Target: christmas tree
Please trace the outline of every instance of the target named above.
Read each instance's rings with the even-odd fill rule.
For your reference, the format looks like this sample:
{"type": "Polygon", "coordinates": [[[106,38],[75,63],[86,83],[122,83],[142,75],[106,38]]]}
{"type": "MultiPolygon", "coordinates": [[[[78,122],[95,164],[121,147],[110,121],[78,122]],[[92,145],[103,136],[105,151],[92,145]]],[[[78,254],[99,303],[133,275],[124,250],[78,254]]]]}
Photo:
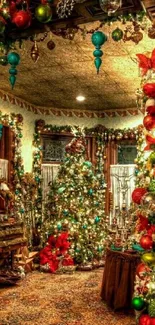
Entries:
{"type": "MultiPolygon", "coordinates": [[[[87,157],[86,139],[82,131],[76,130],[75,135],[71,142],[65,147],[65,157],[63,162],[60,166],[59,171],[54,183],[50,185],[47,203],[45,207],[45,218],[43,228],[43,238],[48,237],[56,240],[61,236],[65,236],[66,252],[70,262],[72,258],[75,265],[92,265],[102,260],[103,256],[106,233],[105,205],[104,196],[106,186],[104,182],[103,176],[99,179],[95,176],[94,167],[87,157]]],[[[41,258],[41,264],[48,262],[47,259],[41,258]]],[[[62,261],[64,256],[59,249],[58,255],[62,257],[62,261]]],[[[56,249],[57,243],[55,243],[52,249],[56,249]]],[[[46,247],[49,246],[50,238],[46,247]]]]}
{"type": "Polygon", "coordinates": [[[155,61],[155,50],[153,50],[152,57],[147,58],[145,55],[138,55],[140,61],[140,65],[146,78],[145,82],[142,86],[144,95],[146,100],[145,107],[145,116],[143,120],[144,130],[144,136],[141,142],[141,148],[139,157],[137,159],[137,166],[136,170],[137,180],[137,188],[132,192],[132,201],[137,204],[136,216],[137,216],[135,237],[137,250],[140,250],[141,259],[141,263],[137,266],[134,296],[132,300],[132,305],[137,312],[137,323],[140,325],[155,325],[155,82],[154,77],[152,74],[151,68],[155,61]],[[147,77],[149,72],[149,78],[147,77]]]}

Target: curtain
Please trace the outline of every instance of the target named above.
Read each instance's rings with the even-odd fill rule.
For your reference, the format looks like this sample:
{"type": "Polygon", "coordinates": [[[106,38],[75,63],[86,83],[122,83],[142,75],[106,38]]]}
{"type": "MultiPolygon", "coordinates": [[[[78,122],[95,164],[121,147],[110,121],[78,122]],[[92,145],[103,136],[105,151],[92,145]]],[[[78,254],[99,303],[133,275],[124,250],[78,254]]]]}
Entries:
{"type": "Polygon", "coordinates": [[[110,168],[110,177],[111,189],[113,200],[113,213],[115,213],[115,208],[117,207],[120,211],[122,208],[122,206],[124,203],[127,209],[130,207],[131,199],[131,194],[135,187],[135,175],[134,170],[135,172],[135,166],[134,164],[128,165],[120,165],[116,164],[118,165],[111,165],[110,168]]]}
{"type": "Polygon", "coordinates": [[[41,168],[42,172],[42,176],[43,182],[42,181],[43,198],[44,203],[46,200],[47,194],[49,190],[49,182],[53,182],[55,178],[57,175],[59,167],[59,164],[42,164],[41,168]]]}
{"type": "Polygon", "coordinates": [[[0,159],[0,178],[5,178],[6,181],[8,181],[8,160],[4,159],[0,159]]]}

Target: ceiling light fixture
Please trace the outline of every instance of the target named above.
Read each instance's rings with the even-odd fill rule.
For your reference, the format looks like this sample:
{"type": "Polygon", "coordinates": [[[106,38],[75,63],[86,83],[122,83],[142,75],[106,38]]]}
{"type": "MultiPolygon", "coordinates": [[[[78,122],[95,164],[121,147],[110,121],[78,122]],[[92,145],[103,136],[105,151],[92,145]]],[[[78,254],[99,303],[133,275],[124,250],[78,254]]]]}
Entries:
{"type": "Polygon", "coordinates": [[[86,98],[82,95],[80,95],[76,97],[76,100],[80,102],[84,101],[85,99],[86,98]]]}

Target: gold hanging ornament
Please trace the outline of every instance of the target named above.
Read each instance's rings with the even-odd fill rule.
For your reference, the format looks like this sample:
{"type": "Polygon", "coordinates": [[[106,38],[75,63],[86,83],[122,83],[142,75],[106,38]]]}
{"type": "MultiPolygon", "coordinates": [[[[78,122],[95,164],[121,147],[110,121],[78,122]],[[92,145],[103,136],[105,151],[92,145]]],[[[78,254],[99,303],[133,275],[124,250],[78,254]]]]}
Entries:
{"type": "Polygon", "coordinates": [[[35,39],[34,44],[31,49],[31,57],[35,64],[39,58],[39,49],[36,41],[35,39]]]}

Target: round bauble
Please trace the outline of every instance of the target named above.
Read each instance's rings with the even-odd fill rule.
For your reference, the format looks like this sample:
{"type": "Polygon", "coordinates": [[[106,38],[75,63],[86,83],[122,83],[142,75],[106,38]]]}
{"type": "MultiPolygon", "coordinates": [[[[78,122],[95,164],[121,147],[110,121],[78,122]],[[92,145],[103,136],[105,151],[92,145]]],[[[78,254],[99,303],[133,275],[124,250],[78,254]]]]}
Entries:
{"type": "Polygon", "coordinates": [[[151,325],[150,320],[151,322],[150,317],[150,316],[146,314],[144,314],[140,316],[139,321],[139,325],[151,325]]]}
{"type": "Polygon", "coordinates": [[[101,31],[97,31],[93,33],[92,36],[92,42],[95,47],[99,47],[103,45],[107,40],[107,36],[102,32],[101,31]]]}
{"type": "Polygon", "coordinates": [[[24,29],[28,28],[31,24],[32,19],[31,14],[29,11],[22,10],[18,10],[20,11],[15,12],[13,16],[12,21],[18,28],[24,29]]]}
{"type": "Polygon", "coordinates": [[[155,105],[151,105],[151,106],[146,107],[146,111],[148,115],[150,115],[154,117],[155,115],[155,105]]]}
{"type": "Polygon", "coordinates": [[[15,52],[10,52],[7,56],[8,63],[11,65],[14,65],[15,66],[19,64],[20,58],[19,54],[15,52]]]}
{"type": "Polygon", "coordinates": [[[53,50],[55,48],[55,44],[51,39],[49,42],[48,40],[47,47],[49,50],[53,50]]]}
{"type": "Polygon", "coordinates": [[[143,87],[143,92],[144,92],[146,96],[153,98],[155,98],[155,83],[146,83],[143,87]]]}
{"type": "Polygon", "coordinates": [[[45,4],[46,5],[41,4],[40,5],[36,7],[35,12],[35,16],[38,21],[42,23],[47,23],[51,20],[52,16],[52,10],[50,6],[51,5],[45,4]]]}
{"type": "Polygon", "coordinates": [[[136,270],[136,274],[140,279],[144,279],[145,277],[145,273],[150,271],[150,269],[146,264],[142,263],[141,263],[137,266],[136,270]]]}
{"type": "Polygon", "coordinates": [[[150,266],[155,266],[155,253],[153,252],[147,252],[143,254],[141,258],[143,262],[148,264],[150,266]]]}
{"type": "Polygon", "coordinates": [[[140,204],[141,202],[142,197],[147,193],[147,190],[144,188],[136,188],[132,193],[132,201],[137,204],[140,204]]]}
{"type": "Polygon", "coordinates": [[[147,100],[145,104],[145,108],[149,107],[150,106],[155,106],[155,99],[154,98],[151,98],[147,99],[147,100]]]}
{"type": "Polygon", "coordinates": [[[151,236],[149,235],[143,235],[140,240],[140,244],[142,248],[148,250],[146,249],[151,249],[153,245],[153,241],[151,236]]]}
{"type": "Polygon", "coordinates": [[[149,130],[153,129],[155,126],[155,116],[150,115],[146,115],[143,120],[143,124],[146,129],[149,130]]]}
{"type": "MultiPolygon", "coordinates": [[[[150,325],[155,325],[155,317],[151,317],[150,320],[150,325]]],[[[147,323],[147,325],[148,325],[148,324],[147,323]]]]}
{"type": "Polygon", "coordinates": [[[112,39],[117,42],[121,40],[123,37],[123,32],[120,28],[116,28],[112,33],[112,39]]]}
{"type": "Polygon", "coordinates": [[[132,300],[132,306],[134,309],[139,311],[143,309],[145,305],[145,301],[142,299],[144,298],[142,298],[138,296],[139,297],[134,297],[132,300]]]}

